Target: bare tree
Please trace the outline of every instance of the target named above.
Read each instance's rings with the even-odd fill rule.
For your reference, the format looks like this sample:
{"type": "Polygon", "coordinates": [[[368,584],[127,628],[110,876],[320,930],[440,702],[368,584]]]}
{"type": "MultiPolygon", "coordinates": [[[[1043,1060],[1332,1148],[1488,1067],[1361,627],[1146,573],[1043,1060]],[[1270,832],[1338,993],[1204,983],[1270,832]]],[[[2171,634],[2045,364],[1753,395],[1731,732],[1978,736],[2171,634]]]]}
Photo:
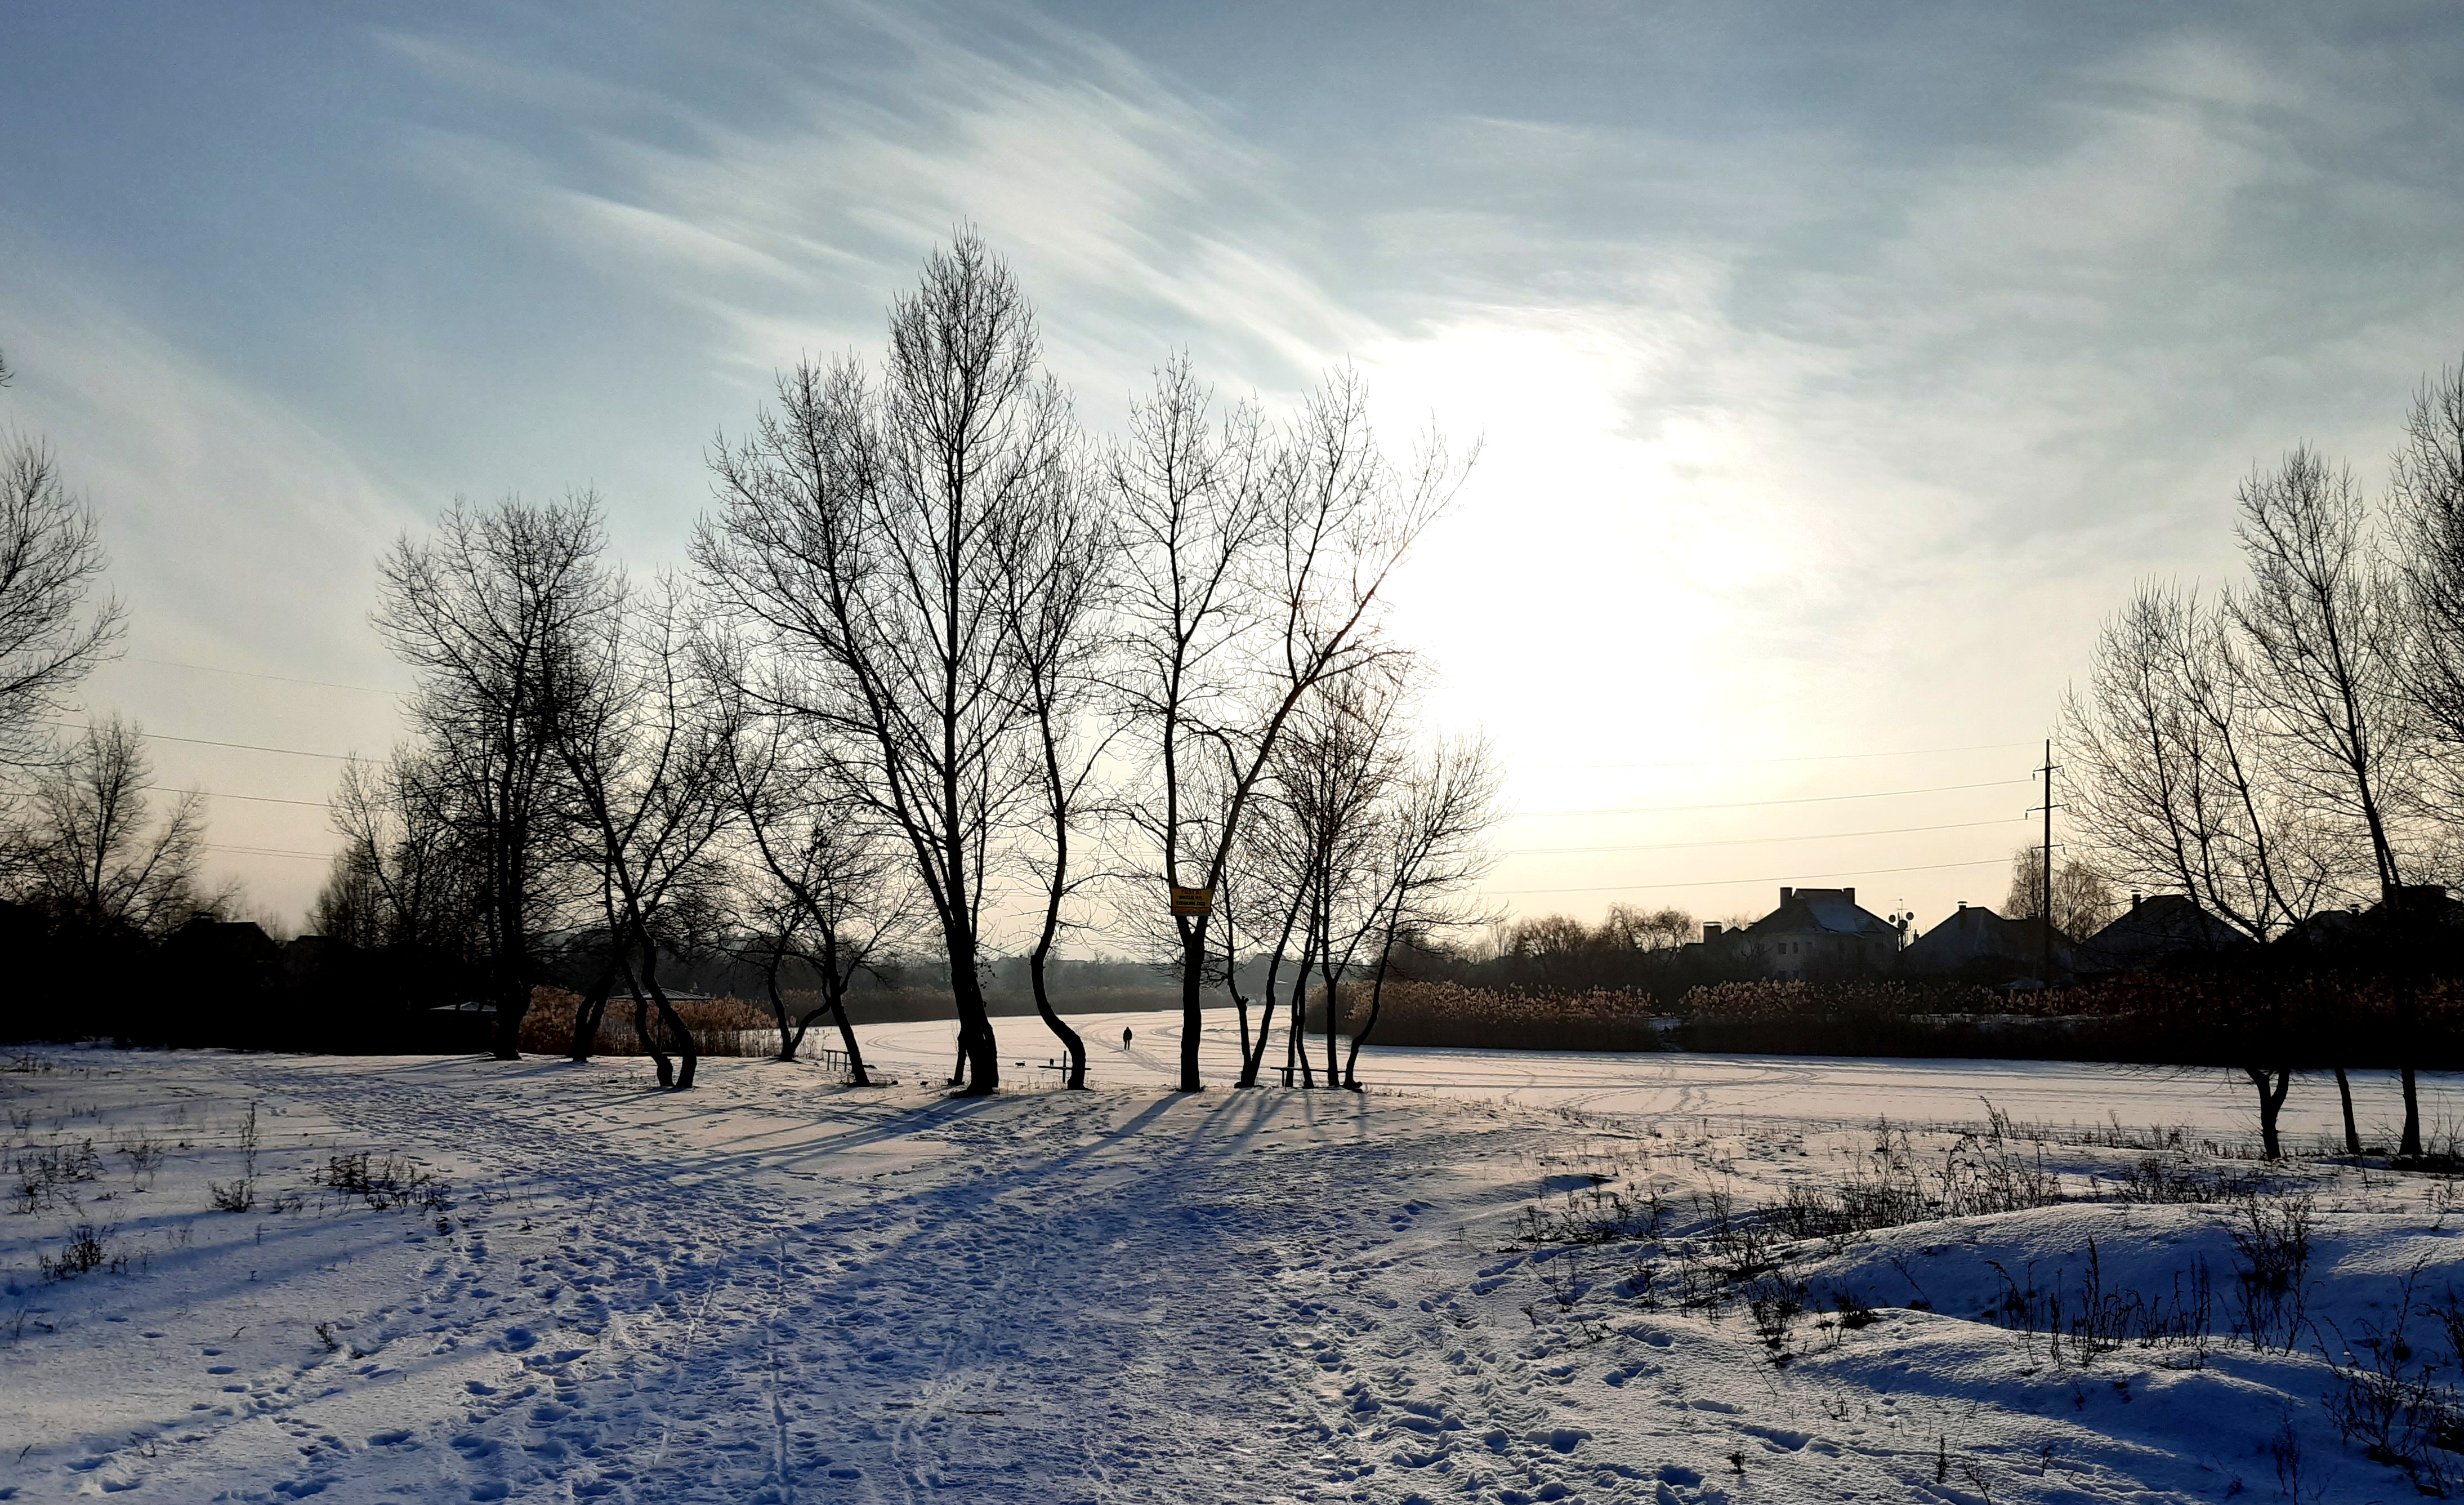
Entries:
{"type": "Polygon", "coordinates": [[[1503,924],[1496,938],[1497,955],[1515,963],[1514,972],[1547,992],[1568,992],[1596,984],[1596,969],[1597,935],[1574,916],[1552,914],[1521,918],[1503,924]]]}
{"type": "Polygon", "coordinates": [[[682,1059],[673,1072],[653,1029],[642,1031],[662,1086],[687,1091],[695,1084],[696,1045],[659,981],[660,951],[701,929],[724,884],[711,856],[737,811],[731,761],[737,735],[737,699],[716,693],[693,672],[708,655],[694,653],[682,624],[688,609],[672,582],[591,624],[598,631],[560,635],[550,653],[543,704],[579,819],[569,824],[580,841],[576,865],[601,873],[612,941],[633,982],[677,1046],[682,1059]]]}
{"type": "Polygon", "coordinates": [[[1325,1072],[1330,1088],[1339,1081],[1338,1039],[1344,1020],[1341,994],[1364,945],[1384,917],[1388,803],[1407,768],[1404,759],[1405,688],[1398,664],[1389,663],[1323,682],[1300,704],[1275,757],[1267,791],[1290,832],[1298,880],[1307,896],[1302,909],[1325,1007],[1325,1072]]]}
{"type": "Polygon", "coordinates": [[[2445,784],[2435,792],[2450,829],[2464,820],[2464,365],[2446,368],[2416,393],[2404,440],[2393,456],[2389,507],[2399,595],[2401,649],[2388,658],[2425,733],[2440,751],[2430,764],[2445,784]]]}
{"type": "MultiPolygon", "coordinates": [[[[1393,651],[1378,633],[1382,589],[1393,572],[1464,474],[1434,435],[1407,464],[1389,462],[1374,439],[1361,383],[1348,370],[1329,379],[1284,432],[1270,432],[1253,408],[1235,408],[1219,424],[1185,361],[1161,370],[1154,395],[1133,409],[1129,441],[1114,452],[1104,475],[1123,529],[1126,580],[1122,609],[1125,643],[1116,686],[1153,773],[1134,818],[1153,852],[1153,876],[1172,890],[1214,890],[1222,883],[1252,803],[1296,706],[1319,685],[1375,664],[1393,651]]],[[[1183,1011],[1179,1088],[1197,1091],[1209,914],[1173,915],[1183,1011]]]]}
{"type": "Polygon", "coordinates": [[[1017,510],[1065,482],[1075,433],[1064,394],[1042,369],[1034,317],[1008,268],[971,232],[928,258],[920,286],[892,305],[889,358],[878,389],[847,362],[823,370],[805,363],[780,382],[780,409],[760,415],[750,437],[713,455],[719,512],[696,532],[695,557],[716,594],[752,631],[768,663],[762,686],[767,709],[813,724],[841,752],[843,778],[907,843],[943,936],[972,1095],[998,1090],[998,1055],[981,991],[981,936],[991,844],[1010,816],[1021,769],[1011,746],[1019,701],[1002,631],[1006,528],[1017,510]]]}
{"type": "Polygon", "coordinates": [[[92,511],[68,491],[50,450],[37,440],[0,433],[0,767],[23,768],[51,761],[57,741],[52,727],[74,690],[95,667],[115,653],[125,624],[124,609],[110,597],[88,603],[107,562],[92,511]]]}
{"type": "Polygon", "coordinates": [[[482,509],[456,500],[427,541],[404,537],[380,562],[380,593],[373,621],[392,651],[419,674],[420,686],[408,708],[443,788],[438,808],[451,812],[473,870],[495,1013],[495,1053],[515,1059],[537,964],[536,946],[547,916],[574,886],[564,822],[569,814],[546,697],[551,659],[570,641],[592,632],[617,608],[617,588],[602,563],[605,538],[596,497],[582,494],[543,507],[511,498],[482,509]]]}
{"type": "Polygon", "coordinates": [[[1243,829],[1217,891],[1214,930],[1219,936],[1222,959],[1221,980],[1235,999],[1243,1064],[1235,1085],[1254,1089],[1269,1046],[1287,962],[1299,961],[1291,996],[1295,1058],[1308,957],[1295,957],[1291,947],[1304,931],[1302,919],[1309,896],[1296,829],[1280,807],[1269,802],[1243,829]],[[1265,958],[1261,989],[1261,1009],[1254,1033],[1238,980],[1238,963],[1243,944],[1265,958]]]}
{"type": "MultiPolygon", "coordinates": [[[[2307,447],[2290,453],[2275,473],[2257,472],[2241,487],[2238,534],[2253,575],[2250,587],[2230,599],[2233,616],[2263,673],[2249,676],[2253,695],[2270,715],[2279,775],[2316,815],[2365,837],[2386,919],[2398,919],[2404,890],[2393,827],[2398,812],[2415,797],[2412,710],[2403,695],[2399,587],[2379,568],[2370,551],[2368,506],[2346,469],[2330,469],[2307,447]]],[[[2416,1069],[2399,1071],[2405,1109],[2400,1152],[2417,1156],[2421,1147],[2416,1069]]]]}
{"type": "Polygon", "coordinates": [[[2312,913],[2333,875],[2307,812],[2274,787],[2259,758],[2260,712],[2227,636],[2231,618],[2180,587],[2145,586],[2101,628],[2086,695],[2071,694],[2065,707],[2065,759],[2075,774],[2070,814],[2075,829],[2097,849],[2097,865],[2117,881],[2189,896],[2236,930],[2262,941],[2312,913]]]}
{"type": "Polygon", "coordinates": [[[115,716],[90,726],[34,784],[13,887],[20,900],[43,911],[64,931],[94,937],[161,938],[193,918],[216,916],[235,905],[236,891],[208,892],[200,878],[206,820],[203,795],[193,792],[176,795],[158,820],[147,793],[155,774],[138,726],[115,716]]]}
{"type": "Polygon", "coordinates": [[[1693,916],[1684,911],[1667,907],[1652,912],[1626,904],[1612,905],[1595,933],[1596,939],[1618,950],[1647,955],[1664,955],[1699,939],[1700,933],[1693,916]]]}
{"type": "Polygon", "coordinates": [[[1025,859],[1038,875],[1044,903],[1038,931],[1028,956],[1030,985],[1037,1011],[1067,1053],[1067,1088],[1086,1087],[1087,1052],[1082,1036],[1060,1017],[1047,993],[1047,963],[1072,895],[1088,881],[1089,868],[1072,862],[1072,839],[1088,821],[1110,736],[1086,736],[1100,702],[1103,636],[1118,542],[1098,492],[1058,468],[1049,484],[1023,494],[1005,531],[1001,611],[1011,685],[1025,736],[1034,827],[1025,859]]]}
{"type": "Polygon", "coordinates": [[[2368,508],[2347,470],[2328,468],[2316,454],[2303,447],[2289,454],[2276,471],[2255,473],[2240,487],[2238,533],[2252,576],[2249,587],[2228,598],[2228,610],[2250,648],[2256,672],[2245,676],[2248,694],[2268,716],[2279,775],[2312,809],[2365,835],[2379,894],[2392,900],[2402,887],[2391,820],[2408,769],[2406,708],[2398,691],[2391,591],[2374,564],[2367,533],[2368,508]]]}
{"type": "MultiPolygon", "coordinates": [[[[1425,936],[1482,922],[1488,915],[1467,904],[1467,890],[1489,871],[1496,859],[1484,838],[1501,816],[1502,774],[1490,746],[1477,736],[1439,741],[1398,780],[1383,821],[1382,892],[1375,909],[1375,958],[1368,1016],[1353,1035],[1344,1068],[1344,1086],[1358,1091],[1356,1065],[1360,1051],[1375,1028],[1382,1004],[1382,992],[1397,940],[1407,934],[1425,936]]],[[[1601,929],[1636,940],[1667,936],[1671,917],[1688,933],[1691,920],[1672,910],[1647,918],[1620,907],[1601,929]]]]}
{"type": "Polygon", "coordinates": [[[332,826],[346,843],[310,918],[317,932],[369,948],[419,947],[470,955],[482,901],[470,853],[461,840],[466,826],[448,806],[455,791],[441,750],[406,742],[382,763],[346,763],[332,804],[332,826]]]}
{"type": "MultiPolygon", "coordinates": [[[[872,970],[917,939],[930,918],[911,870],[893,850],[897,838],[860,799],[832,785],[827,756],[798,752],[789,722],[781,718],[746,717],[729,759],[742,845],[750,846],[750,860],[739,862],[748,911],[760,917],[759,944],[766,955],[765,986],[781,1035],[780,1060],[794,1061],[807,1029],[825,1012],[837,1029],[854,1086],[872,1085],[847,1010],[847,991],[859,972],[872,970]],[[822,1006],[792,1019],[781,986],[781,966],[791,957],[804,962],[820,985],[822,1006]]],[[[748,704],[742,658],[730,654],[718,678],[748,704]]]]}
{"type": "MultiPolygon", "coordinates": [[[[2120,909],[2110,882],[2093,865],[2076,858],[2066,858],[2055,864],[2052,885],[2053,922],[2057,935],[2075,941],[2090,937],[2115,918],[2120,909]]],[[[2006,918],[2024,920],[2041,918],[2045,900],[2044,848],[2029,844],[2013,852],[2011,884],[2001,912],[2006,918]]]]}
{"type": "Polygon", "coordinates": [[[373,949],[382,944],[385,913],[383,890],[375,874],[376,853],[355,844],[337,853],[329,866],[327,876],[307,911],[308,932],[359,948],[373,949]]]}

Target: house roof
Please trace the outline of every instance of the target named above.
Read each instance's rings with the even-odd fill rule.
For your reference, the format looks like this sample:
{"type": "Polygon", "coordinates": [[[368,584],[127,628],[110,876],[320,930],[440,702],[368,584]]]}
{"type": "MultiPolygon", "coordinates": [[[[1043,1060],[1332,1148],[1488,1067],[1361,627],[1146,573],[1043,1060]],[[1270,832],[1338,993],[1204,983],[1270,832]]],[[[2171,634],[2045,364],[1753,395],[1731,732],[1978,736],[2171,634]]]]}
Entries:
{"type": "Polygon", "coordinates": [[[1814,933],[1897,940],[1899,933],[1895,926],[1855,903],[1855,889],[1815,889],[1783,888],[1778,908],[1746,928],[1743,934],[1757,936],[1814,933]]]}
{"type": "Polygon", "coordinates": [[[2090,967],[2119,968],[2149,963],[2166,956],[2187,952],[2222,950],[2248,942],[2246,937],[2183,895],[2154,895],[2136,901],[2128,912],[2101,929],[2078,949],[2079,963],[2090,967]]]}
{"type": "MultiPolygon", "coordinates": [[[[1965,905],[1913,941],[1903,957],[1911,967],[1951,969],[1977,959],[1991,958],[2035,963],[2042,959],[2044,935],[2036,920],[2004,917],[1988,906],[1965,905]]],[[[2069,951],[2068,942],[2057,936],[2057,959],[2069,951]]]]}

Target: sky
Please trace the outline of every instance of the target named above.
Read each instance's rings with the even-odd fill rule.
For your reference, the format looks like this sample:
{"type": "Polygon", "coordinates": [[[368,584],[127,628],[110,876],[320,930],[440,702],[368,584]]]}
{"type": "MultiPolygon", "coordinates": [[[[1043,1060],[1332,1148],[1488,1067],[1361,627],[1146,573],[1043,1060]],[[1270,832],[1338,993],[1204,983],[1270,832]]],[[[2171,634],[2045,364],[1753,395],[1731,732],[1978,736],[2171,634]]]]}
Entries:
{"type": "Polygon", "coordinates": [[[377,553],[453,499],[599,490],[629,567],[681,565],[714,436],[747,425],[778,370],[803,356],[879,350],[885,305],[959,224],[979,226],[1037,301],[1049,360],[1091,432],[1111,432],[1158,362],[1182,349],[1221,394],[1284,409],[1331,367],[1357,366],[1396,444],[1429,423],[1483,445],[1478,467],[1397,586],[1393,629],[1433,666],[1428,719],[1489,736],[1510,775],[1490,897],[1518,914],[1677,905],[1705,919],[1763,913],[1782,884],[1853,885],[1878,914],[2000,901],[2065,685],[2083,676],[2098,621],[2142,578],[2231,579],[2233,487],[2253,467],[2305,440],[2378,477],[2419,380],[2464,354],[2464,23],[2444,6],[1107,5],[136,5],[13,8],[0,56],[0,347],[17,372],[0,425],[45,440],[99,516],[130,622],[126,655],[89,681],[86,711],[142,721],[165,786],[209,790],[213,868],[295,926],[323,876],[337,757],[388,746],[407,678],[367,625],[377,553]]]}

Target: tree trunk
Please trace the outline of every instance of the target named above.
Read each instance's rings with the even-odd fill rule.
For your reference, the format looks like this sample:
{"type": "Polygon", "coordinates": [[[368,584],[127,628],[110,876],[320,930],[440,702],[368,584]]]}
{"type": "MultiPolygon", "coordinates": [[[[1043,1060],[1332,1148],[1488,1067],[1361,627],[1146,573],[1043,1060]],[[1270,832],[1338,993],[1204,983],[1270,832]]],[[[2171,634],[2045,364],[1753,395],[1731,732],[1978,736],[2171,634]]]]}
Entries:
{"type": "Polygon", "coordinates": [[[1243,1088],[1255,1088],[1270,1040],[1272,1017],[1276,1009],[1276,998],[1270,987],[1262,997],[1260,1017],[1252,1052],[1245,1056],[1242,1073],[1236,1085],[1243,1088]]]}
{"type": "Polygon", "coordinates": [[[1202,1090],[1199,1061],[1199,1050],[1202,1027],[1201,985],[1207,916],[1200,915],[1189,918],[1183,932],[1182,1000],[1183,1029],[1179,1053],[1180,1073],[1177,1091],[1196,1092],[1202,1090]]]}
{"type": "Polygon", "coordinates": [[[495,1059],[509,1061],[519,1059],[519,1029],[530,1007],[526,939],[518,910],[501,901],[497,903],[496,1013],[493,1051],[495,1059]]]}
{"type": "Polygon", "coordinates": [[[576,1063],[585,1062],[590,1058],[600,1026],[619,970],[612,943],[609,957],[577,1012],[569,1051],[570,1059],[576,1063]]]}
{"type": "Polygon", "coordinates": [[[1048,920],[1044,939],[1030,955],[1029,966],[1032,994],[1039,1015],[1064,1045],[1070,1060],[1066,1085],[1068,1090],[1084,1090],[1086,1085],[1087,1052],[1082,1036],[1061,1018],[1048,1000],[1045,978],[1045,964],[1051,942],[1052,925],[1048,920]]]}
{"type": "Polygon", "coordinates": [[[872,1086],[863,1060],[860,1048],[845,1007],[846,978],[838,970],[835,944],[825,949],[825,959],[829,963],[823,972],[822,980],[825,991],[825,1006],[831,1015],[849,1063],[851,1085],[862,1087],[872,1086]]]}
{"type": "Polygon", "coordinates": [[[2289,1069],[2272,1070],[2245,1066],[2244,1071],[2257,1090],[2263,1156],[2273,1162],[2282,1158],[2278,1127],[2278,1116],[2289,1088],[2292,1073],[2289,1069]]]}
{"type": "MultiPolygon", "coordinates": [[[[1053,880],[1046,893],[1046,906],[1037,942],[1029,956],[1029,970],[1031,990],[1037,1011],[1053,1034],[1062,1042],[1070,1062],[1065,1085],[1067,1090],[1084,1090],[1086,1086],[1087,1051],[1082,1036],[1060,1017],[1048,999],[1045,968],[1060,923],[1067,859],[1067,831],[1066,820],[1057,823],[1053,880]]],[[[1051,775],[1057,784],[1059,776],[1056,768],[1051,775]]],[[[1047,733],[1046,747],[1051,747],[1047,733]]]]}
{"type": "Polygon", "coordinates": [[[1225,934],[1225,985],[1235,1007],[1240,1058],[1243,1063],[1243,1072],[1235,1086],[1246,1086],[1247,1066],[1251,1042],[1249,1024],[1248,1001],[1241,989],[1237,976],[1238,962],[1234,928],[1227,923],[1225,934]]]}
{"type": "Polygon", "coordinates": [[[1343,1085],[1347,1090],[1359,1091],[1355,1072],[1357,1058],[1363,1044],[1375,1028],[1382,1004],[1382,985],[1388,971],[1395,930],[1391,925],[1382,942],[1373,982],[1370,1011],[1362,1029],[1353,1036],[1344,1065],[1343,1085]]]}
{"type": "Polygon", "coordinates": [[[500,976],[492,1053],[496,1060],[509,1061],[519,1059],[520,1029],[532,1000],[524,969],[516,964],[500,976]]]}
{"type": "Polygon", "coordinates": [[[656,979],[656,945],[644,935],[639,937],[643,951],[642,981],[665,1024],[674,1032],[680,1058],[680,1067],[673,1084],[675,1091],[689,1090],[694,1085],[697,1058],[697,1047],[689,1029],[675,1010],[656,979]]]}
{"type": "Polygon", "coordinates": [[[1306,1010],[1309,975],[1315,957],[1305,951],[1293,982],[1287,1033],[1287,1055],[1283,1083],[1287,1088],[1293,1085],[1295,1063],[1304,1088],[1314,1088],[1314,1079],[1306,1046],[1306,1010]]]}
{"type": "Polygon", "coordinates": [[[623,967],[627,989],[633,999],[637,1040],[653,1059],[658,1085],[664,1090],[672,1087],[674,1078],[673,1066],[653,1027],[651,1005],[637,977],[628,964],[623,967]]]}
{"type": "Polygon", "coordinates": [[[1255,1088],[1271,1037],[1271,1019],[1276,1007],[1279,977],[1285,954],[1300,906],[1300,898],[1297,894],[1287,911],[1274,950],[1271,954],[1264,983],[1262,1014],[1253,1052],[1244,1056],[1243,1071],[1239,1086],[1255,1088]]]}
{"type": "Polygon", "coordinates": [[[950,949],[952,982],[960,1026],[959,1046],[966,1064],[968,1079],[960,1090],[963,1096],[988,1096],[999,1090],[998,1044],[989,1021],[972,937],[960,938],[950,949]]]}
{"type": "Polygon", "coordinates": [[[2345,1152],[2349,1156],[2359,1157],[2363,1152],[2362,1142],[2358,1133],[2351,1089],[2346,1069],[2338,1066],[2333,1071],[2341,1100],[2345,1152]]]}
{"type": "Polygon", "coordinates": [[[1278,976],[1283,957],[1280,942],[1277,951],[1271,955],[1265,980],[1260,1019],[1253,1046],[1244,1054],[1242,1073],[1237,1085],[1243,1088],[1256,1088],[1271,1037],[1272,1019],[1277,1004],[1278,976]]]}
{"type": "Polygon", "coordinates": [[[2401,1157],[2419,1158],[2423,1153],[2416,1073],[2414,1069],[2408,1067],[2401,1070],[2400,1075],[2405,1114],[2399,1151],[2401,1157]]]}
{"type": "Polygon", "coordinates": [[[795,1062],[808,1020],[791,1026],[789,1013],[779,986],[779,976],[783,957],[782,948],[774,948],[765,970],[765,990],[781,1037],[779,1050],[775,1058],[781,1063],[795,1062]]]}
{"type": "Polygon", "coordinates": [[[1327,1015],[1325,1073],[1330,1089],[1339,1083],[1338,1039],[1340,1028],[1339,1012],[1340,985],[1336,974],[1321,964],[1322,985],[1327,1015]]]}

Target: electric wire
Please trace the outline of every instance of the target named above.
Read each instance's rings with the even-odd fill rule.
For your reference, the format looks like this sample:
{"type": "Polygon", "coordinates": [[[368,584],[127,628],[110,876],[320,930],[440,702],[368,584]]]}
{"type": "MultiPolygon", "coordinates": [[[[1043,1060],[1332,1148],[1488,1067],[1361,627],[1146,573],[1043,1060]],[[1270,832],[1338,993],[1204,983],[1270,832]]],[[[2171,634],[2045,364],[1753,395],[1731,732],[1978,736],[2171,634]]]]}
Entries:
{"type": "Polygon", "coordinates": [[[410,692],[255,672],[127,654],[127,661],[160,666],[310,686],[343,690],[399,697],[410,692]]]}
{"type": "Polygon", "coordinates": [[[1920,865],[1883,869],[1859,869],[1826,874],[1786,874],[1765,877],[1643,884],[1615,884],[1562,888],[1529,889],[1482,889],[1478,892],[1496,895],[1534,895],[1614,892],[1802,882],[1808,879],[1876,876],[1902,874],[2007,864],[2011,859],[2006,855],[1963,862],[1920,865]]]}
{"type": "Polygon", "coordinates": [[[2034,779],[2007,779],[1910,789],[1663,807],[1625,807],[1512,812],[1504,819],[1553,818],[1557,817],[1670,813],[1837,802],[1866,799],[1900,797],[2035,784],[2034,779]]]}
{"type": "MultiPolygon", "coordinates": [[[[373,761],[357,755],[342,755],[268,745],[191,738],[139,730],[137,734],[146,740],[241,750],[247,750],[347,763],[365,763],[373,761]]],[[[95,730],[86,723],[54,722],[57,726],[74,730],[95,730]]]]}
{"type": "Polygon", "coordinates": [[[2024,815],[2000,819],[1849,832],[1723,839],[1638,845],[1617,845],[1500,850],[1499,856],[1648,852],[1711,847],[1842,839],[1969,829],[2009,825],[2028,818],[2024,815]]]}
{"type": "Polygon", "coordinates": [[[1999,750],[2036,745],[2034,741],[2008,742],[1876,752],[1712,759],[1636,763],[1534,764],[1522,765],[1536,770],[1641,769],[1761,764],[1909,757],[1986,750],[1999,750]]]}
{"type": "Polygon", "coordinates": [[[195,793],[210,798],[328,809],[336,808],[330,801],[315,801],[247,795],[202,789],[192,789],[165,786],[145,786],[147,791],[176,794],[195,793]]]}
{"type": "Polygon", "coordinates": [[[230,853],[288,857],[323,861],[330,860],[337,852],[314,852],[246,846],[208,843],[203,845],[206,850],[230,853]]]}

